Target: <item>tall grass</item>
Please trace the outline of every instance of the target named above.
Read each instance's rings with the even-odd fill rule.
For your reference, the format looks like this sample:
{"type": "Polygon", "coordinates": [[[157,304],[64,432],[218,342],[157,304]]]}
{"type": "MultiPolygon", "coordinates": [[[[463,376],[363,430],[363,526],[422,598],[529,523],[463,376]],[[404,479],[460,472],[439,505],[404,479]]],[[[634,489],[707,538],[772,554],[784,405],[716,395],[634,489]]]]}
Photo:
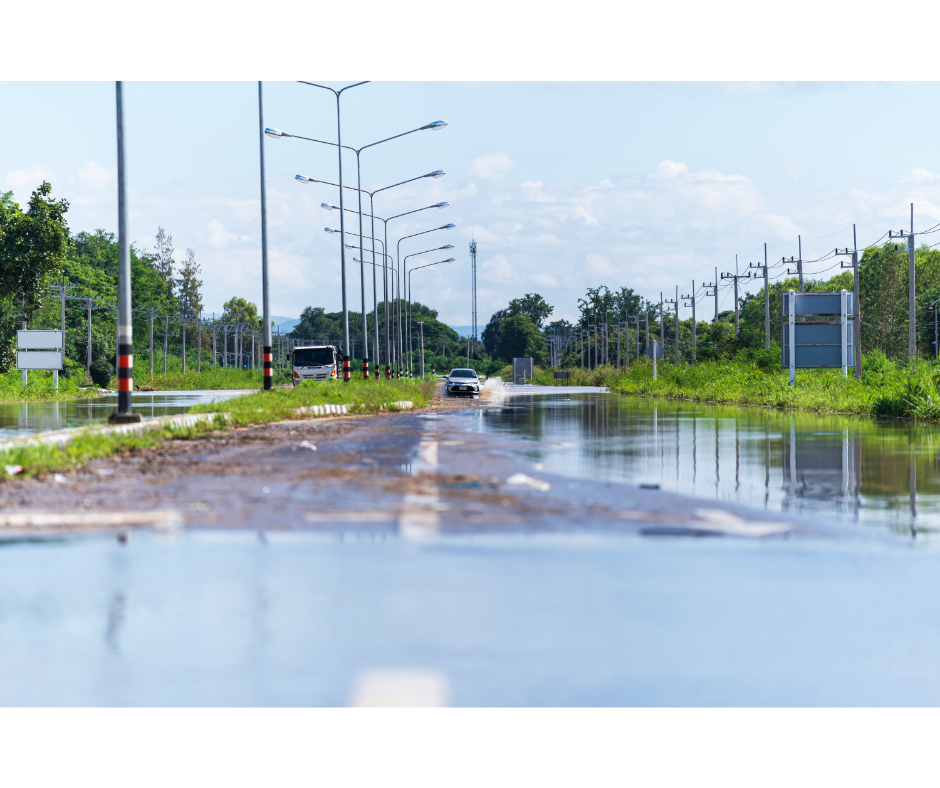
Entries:
{"type": "Polygon", "coordinates": [[[70,399],[97,396],[97,390],[93,388],[80,389],[73,379],[60,375],[58,391],[53,385],[53,376],[51,371],[32,371],[28,373],[28,385],[24,388],[22,380],[22,372],[17,370],[11,370],[0,375],[0,401],[7,402],[33,401],[63,399],[70,399]]]}
{"type": "MultiPolygon", "coordinates": [[[[155,374],[151,379],[147,373],[147,369],[135,369],[134,381],[136,386],[150,385],[156,391],[191,390],[252,389],[260,389],[263,385],[262,370],[245,370],[233,368],[220,368],[204,367],[202,372],[197,372],[195,367],[189,368],[183,373],[178,363],[175,370],[168,366],[167,375],[155,374]]],[[[286,383],[291,380],[288,375],[275,376],[275,384],[286,383]]],[[[117,379],[113,378],[109,387],[113,389],[117,388],[117,379]]]]}
{"type": "Polygon", "coordinates": [[[405,379],[383,380],[352,378],[349,383],[304,381],[300,386],[241,396],[221,403],[208,403],[192,407],[189,412],[215,412],[224,411],[232,414],[233,422],[238,425],[276,421],[293,418],[293,408],[322,404],[346,404],[352,413],[374,413],[384,409],[395,409],[393,403],[404,400],[413,402],[416,408],[428,404],[434,392],[436,382],[417,379],[405,379]]]}
{"type": "MultiPolygon", "coordinates": [[[[748,360],[707,361],[692,365],[676,365],[664,360],[658,361],[657,380],[653,380],[652,362],[647,359],[632,362],[627,370],[604,366],[592,370],[572,369],[571,385],[607,386],[610,390],[622,394],[725,403],[732,403],[821,412],[858,414],[907,418],[925,421],[940,421],[940,367],[934,362],[921,361],[914,367],[899,367],[876,351],[864,358],[862,379],[857,381],[851,371],[849,378],[843,378],[839,370],[797,370],[795,386],[789,387],[789,370],[761,368],[748,360]]],[[[549,371],[538,376],[536,382],[551,385],[555,383],[549,371]]]]}

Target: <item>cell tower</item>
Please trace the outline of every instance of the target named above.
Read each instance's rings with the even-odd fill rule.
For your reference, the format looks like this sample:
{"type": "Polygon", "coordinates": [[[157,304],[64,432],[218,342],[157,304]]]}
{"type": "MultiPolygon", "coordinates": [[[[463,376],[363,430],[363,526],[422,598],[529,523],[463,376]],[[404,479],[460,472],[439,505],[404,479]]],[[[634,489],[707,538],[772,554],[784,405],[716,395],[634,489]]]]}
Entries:
{"type": "Polygon", "coordinates": [[[477,282],[476,269],[477,271],[476,256],[477,248],[475,240],[472,239],[470,243],[471,268],[472,274],[472,340],[475,346],[478,340],[477,313],[477,282]]]}

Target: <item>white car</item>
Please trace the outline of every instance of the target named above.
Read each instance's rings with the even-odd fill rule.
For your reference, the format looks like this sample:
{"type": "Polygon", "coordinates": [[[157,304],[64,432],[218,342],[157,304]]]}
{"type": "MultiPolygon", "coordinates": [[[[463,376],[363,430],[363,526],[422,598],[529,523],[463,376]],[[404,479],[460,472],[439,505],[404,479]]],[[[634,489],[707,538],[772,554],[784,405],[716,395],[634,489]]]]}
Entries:
{"type": "Polygon", "coordinates": [[[451,371],[445,380],[445,390],[448,395],[459,396],[478,396],[480,391],[481,382],[476,372],[472,369],[464,368],[451,369],[451,371]]]}

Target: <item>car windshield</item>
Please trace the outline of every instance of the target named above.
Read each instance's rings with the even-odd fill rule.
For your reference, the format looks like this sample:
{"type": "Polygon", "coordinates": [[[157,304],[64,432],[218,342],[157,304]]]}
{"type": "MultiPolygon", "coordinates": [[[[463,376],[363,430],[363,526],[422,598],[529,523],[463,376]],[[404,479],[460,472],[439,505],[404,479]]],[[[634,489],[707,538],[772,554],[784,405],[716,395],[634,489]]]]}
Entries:
{"type": "Polygon", "coordinates": [[[477,376],[474,370],[468,369],[455,369],[450,372],[450,377],[455,378],[476,378],[477,376]]]}
{"type": "Polygon", "coordinates": [[[313,366],[329,366],[334,364],[334,356],[332,348],[324,347],[319,348],[304,348],[293,350],[293,364],[298,367],[313,366]]]}

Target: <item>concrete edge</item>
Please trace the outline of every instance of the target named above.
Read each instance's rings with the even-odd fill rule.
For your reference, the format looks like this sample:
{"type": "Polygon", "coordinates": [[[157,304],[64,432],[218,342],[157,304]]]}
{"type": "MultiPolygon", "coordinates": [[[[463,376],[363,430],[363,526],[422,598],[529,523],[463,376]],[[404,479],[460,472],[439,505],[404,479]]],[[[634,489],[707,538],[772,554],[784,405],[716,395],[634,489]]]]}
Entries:
{"type": "Polygon", "coordinates": [[[201,422],[211,420],[218,416],[228,421],[231,415],[227,413],[202,413],[198,414],[182,414],[145,419],[138,423],[119,425],[97,425],[40,433],[30,436],[24,436],[0,442],[0,452],[21,447],[46,445],[63,446],[71,442],[75,437],[89,435],[136,434],[171,427],[191,427],[201,422]]]}

